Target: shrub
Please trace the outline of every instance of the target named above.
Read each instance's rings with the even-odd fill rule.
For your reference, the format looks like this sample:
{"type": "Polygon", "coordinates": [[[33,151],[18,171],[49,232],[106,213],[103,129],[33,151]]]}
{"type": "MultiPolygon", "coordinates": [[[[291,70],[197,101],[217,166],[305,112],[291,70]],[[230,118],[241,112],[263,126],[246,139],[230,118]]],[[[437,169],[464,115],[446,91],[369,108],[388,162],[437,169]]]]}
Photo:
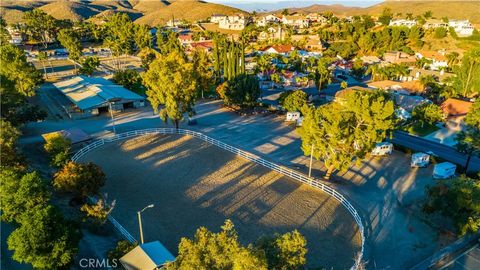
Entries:
{"type": "Polygon", "coordinates": [[[69,162],[58,172],[54,176],[53,186],[60,191],[73,193],[77,196],[83,198],[89,195],[95,194],[105,183],[106,178],[105,175],[99,166],[92,163],[83,164],[79,163],[69,162]]]}
{"type": "Polygon", "coordinates": [[[46,138],[46,142],[44,146],[45,151],[50,155],[51,159],[51,163],[53,166],[60,167],[68,162],[69,158],[69,154],[71,147],[71,141],[60,134],[56,133],[56,134],[51,135],[46,138]]]}

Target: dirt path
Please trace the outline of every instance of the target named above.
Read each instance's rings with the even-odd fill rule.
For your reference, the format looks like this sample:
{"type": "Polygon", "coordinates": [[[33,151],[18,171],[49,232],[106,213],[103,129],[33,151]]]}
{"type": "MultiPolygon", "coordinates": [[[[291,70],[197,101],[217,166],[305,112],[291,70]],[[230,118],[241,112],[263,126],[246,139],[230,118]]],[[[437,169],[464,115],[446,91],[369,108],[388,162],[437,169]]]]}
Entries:
{"type": "Polygon", "coordinates": [[[181,237],[191,237],[199,226],[204,226],[216,232],[227,217],[233,220],[243,242],[252,242],[264,234],[281,233],[296,229],[306,236],[308,243],[308,262],[310,267],[323,267],[338,269],[348,269],[353,263],[353,257],[360,247],[360,234],[352,217],[337,201],[320,191],[304,185],[207,143],[187,136],[144,136],[128,140],[109,144],[91,152],[82,158],[82,161],[91,161],[103,167],[108,179],[103,191],[108,193],[110,199],[117,199],[117,206],[112,215],[135,237],[139,239],[136,211],[151,203],[155,204],[154,209],[149,209],[143,213],[144,233],[146,241],[160,240],[175,254],[181,237]]]}

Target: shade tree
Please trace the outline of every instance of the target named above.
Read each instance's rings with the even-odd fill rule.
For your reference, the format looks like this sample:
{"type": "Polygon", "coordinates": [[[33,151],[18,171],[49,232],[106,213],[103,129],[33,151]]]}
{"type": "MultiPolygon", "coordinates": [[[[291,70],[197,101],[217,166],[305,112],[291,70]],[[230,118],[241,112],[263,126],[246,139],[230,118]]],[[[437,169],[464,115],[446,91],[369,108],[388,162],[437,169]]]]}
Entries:
{"type": "Polygon", "coordinates": [[[54,175],[53,184],[54,188],[62,192],[72,193],[78,198],[82,199],[90,195],[95,195],[105,183],[106,177],[101,168],[97,165],[90,162],[85,164],[72,162],[69,162],[60,170],[54,175]]]}

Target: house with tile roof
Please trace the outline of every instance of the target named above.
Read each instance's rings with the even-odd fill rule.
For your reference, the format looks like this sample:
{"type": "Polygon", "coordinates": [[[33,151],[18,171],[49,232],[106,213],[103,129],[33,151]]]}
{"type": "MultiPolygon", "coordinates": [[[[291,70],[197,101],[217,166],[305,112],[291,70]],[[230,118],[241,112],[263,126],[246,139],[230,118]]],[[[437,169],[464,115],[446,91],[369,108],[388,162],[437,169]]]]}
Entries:
{"type": "Polygon", "coordinates": [[[447,127],[451,129],[458,130],[462,130],[464,127],[463,121],[467,114],[470,110],[473,104],[473,102],[453,98],[449,98],[443,102],[440,106],[445,115],[447,119],[447,127]]]}

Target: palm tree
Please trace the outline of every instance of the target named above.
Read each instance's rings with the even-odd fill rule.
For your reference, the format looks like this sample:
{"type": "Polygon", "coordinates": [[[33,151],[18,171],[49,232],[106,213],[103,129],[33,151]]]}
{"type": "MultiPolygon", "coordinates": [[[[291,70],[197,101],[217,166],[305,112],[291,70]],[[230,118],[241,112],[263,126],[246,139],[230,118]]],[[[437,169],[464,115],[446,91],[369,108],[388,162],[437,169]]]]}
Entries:
{"type": "Polygon", "coordinates": [[[448,67],[451,68],[459,62],[458,56],[459,58],[459,53],[454,51],[446,55],[448,67]]]}
{"type": "Polygon", "coordinates": [[[372,77],[371,78],[372,81],[376,81],[376,78],[378,74],[380,68],[378,64],[372,64],[374,65],[369,65],[366,72],[367,76],[369,74],[371,74],[372,77]]]}

